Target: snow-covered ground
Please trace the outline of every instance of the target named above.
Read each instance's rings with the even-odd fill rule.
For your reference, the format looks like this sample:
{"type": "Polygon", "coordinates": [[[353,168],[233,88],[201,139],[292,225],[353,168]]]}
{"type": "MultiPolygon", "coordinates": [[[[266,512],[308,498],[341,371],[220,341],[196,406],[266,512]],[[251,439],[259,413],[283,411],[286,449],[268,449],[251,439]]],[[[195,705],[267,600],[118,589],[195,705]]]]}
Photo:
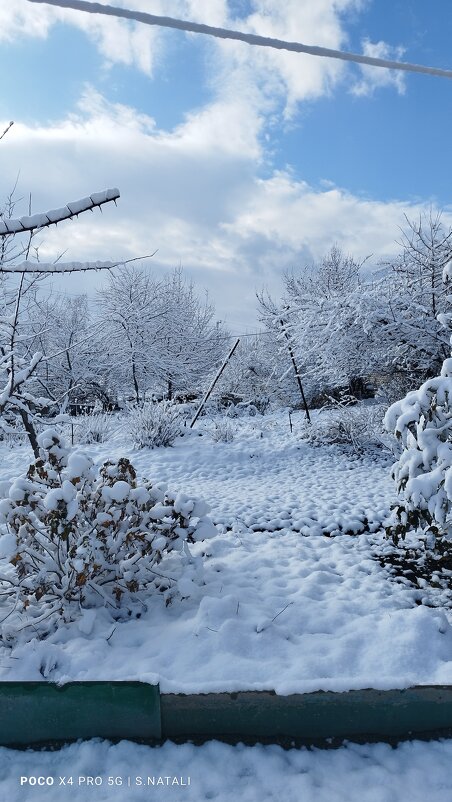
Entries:
{"type": "MultiPolygon", "coordinates": [[[[296,419],[292,435],[283,414],[236,421],[237,436],[232,443],[213,442],[202,423],[203,437],[194,432],[180,439],[174,447],[130,452],[120,432],[110,443],[85,448],[97,459],[128,453],[139,473],[208,500],[219,535],[192,548],[193,554],[205,556],[202,577],[184,577],[178,556],[170,555],[158,569],[176,580],[179,593],[167,608],[160,594],[150,598],[140,618],[121,623],[112,621],[106,610],[88,611],[81,620],[40,641],[34,640],[1,653],[0,679],[52,680],[62,682],[77,679],[135,679],[160,683],[162,692],[215,692],[273,688],[278,694],[359,688],[400,688],[415,684],[452,683],[452,630],[445,611],[419,604],[421,590],[394,581],[372,556],[384,539],[379,527],[395,496],[388,463],[371,455],[357,460],[332,447],[313,448],[300,440],[301,416],[296,419]]],[[[28,451],[5,452],[1,479],[15,474],[27,465],[28,451]]]]}
{"type": "Polygon", "coordinates": [[[336,750],[300,749],[284,750],[278,746],[230,746],[212,741],[202,746],[165,744],[157,749],[125,742],[114,745],[104,741],[92,741],[69,746],[58,752],[17,752],[0,748],[0,797],[11,802],[33,802],[40,799],[48,802],[115,801],[139,802],[146,800],[160,800],[164,802],[229,802],[240,799],[246,802],[332,802],[450,802],[452,787],[450,768],[452,757],[452,740],[425,743],[417,741],[400,744],[395,750],[386,744],[363,745],[349,744],[336,750]],[[53,785],[29,786],[29,778],[53,778],[53,785]],[[162,780],[162,785],[147,785],[148,777],[162,780]],[[65,785],[60,784],[60,777],[65,778],[65,785]]]}
{"type": "MultiPolygon", "coordinates": [[[[219,533],[215,538],[191,548],[198,556],[204,554],[203,582],[184,580],[177,555],[160,566],[177,580],[180,592],[166,609],[161,597],[150,598],[142,618],[117,624],[101,609],[42,641],[35,640],[0,655],[0,680],[137,679],[160,682],[161,690],[194,692],[273,688],[281,694],[319,689],[394,688],[420,683],[452,683],[452,631],[445,611],[419,604],[423,591],[392,581],[373,556],[385,546],[380,525],[395,497],[388,461],[370,454],[360,460],[333,447],[312,448],[300,440],[301,417],[294,417],[294,431],[291,435],[285,415],[234,421],[236,436],[231,443],[214,442],[208,432],[214,425],[201,421],[198,431],[178,440],[173,448],[131,451],[120,430],[108,444],[83,447],[97,460],[127,454],[141,474],[207,500],[219,533]]],[[[11,802],[81,800],[167,800],[171,802],[286,800],[290,802],[426,802],[449,802],[452,791],[450,775],[452,741],[401,743],[395,750],[384,744],[363,745],[347,744],[335,750],[283,749],[278,746],[231,746],[212,741],[201,746],[166,743],[157,749],[126,742],[117,744],[96,740],[67,746],[57,752],[0,750],[0,793],[11,802]],[[47,778],[45,786],[31,785],[37,777],[47,778]]],[[[9,450],[3,447],[0,480],[15,476],[26,468],[31,457],[25,447],[9,450]]]]}

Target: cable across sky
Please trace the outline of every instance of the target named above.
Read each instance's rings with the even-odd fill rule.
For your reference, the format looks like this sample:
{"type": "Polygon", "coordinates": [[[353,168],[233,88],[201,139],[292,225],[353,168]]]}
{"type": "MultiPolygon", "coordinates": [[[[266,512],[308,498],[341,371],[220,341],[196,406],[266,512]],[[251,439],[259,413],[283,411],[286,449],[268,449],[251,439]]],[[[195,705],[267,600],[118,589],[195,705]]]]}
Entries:
{"type": "Polygon", "coordinates": [[[171,18],[93,2],[86,0],[27,0],[33,3],[42,3],[63,8],[68,8],[85,12],[129,19],[149,25],[175,29],[183,31],[202,34],[226,40],[241,41],[249,45],[276,49],[322,57],[331,58],[382,68],[424,74],[452,79],[452,69],[446,69],[379,58],[317,46],[306,45],[298,42],[291,42],[244,32],[214,27],[209,25],[171,18]]]}

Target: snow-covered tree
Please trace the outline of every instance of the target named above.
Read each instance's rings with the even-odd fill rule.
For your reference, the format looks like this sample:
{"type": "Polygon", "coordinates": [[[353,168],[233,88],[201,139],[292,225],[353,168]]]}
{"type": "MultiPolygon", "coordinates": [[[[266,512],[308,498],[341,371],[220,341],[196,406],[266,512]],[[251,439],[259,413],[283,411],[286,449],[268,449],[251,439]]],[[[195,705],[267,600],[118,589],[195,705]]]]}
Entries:
{"type": "Polygon", "coordinates": [[[24,311],[29,304],[32,285],[23,274],[17,287],[11,290],[3,285],[3,292],[0,301],[0,378],[1,385],[0,398],[0,429],[6,433],[15,433],[18,428],[23,428],[27,434],[34,453],[37,454],[36,421],[51,404],[47,398],[37,394],[32,386],[38,367],[44,358],[43,352],[30,350],[30,338],[28,329],[24,322],[24,311]]]}
{"type": "Polygon", "coordinates": [[[288,298],[296,302],[298,306],[307,305],[318,299],[327,300],[339,297],[344,297],[359,288],[361,281],[361,270],[364,262],[358,262],[350,255],[345,254],[337,245],[333,245],[324,257],[318,262],[302,268],[298,272],[292,271],[286,274],[285,279],[286,291],[288,298]]]}
{"type": "Polygon", "coordinates": [[[401,243],[402,251],[396,259],[379,272],[365,276],[360,273],[362,265],[335,248],[317,265],[286,276],[284,297],[270,311],[267,303],[267,320],[273,316],[273,330],[278,333],[278,318],[284,319],[284,325],[291,338],[297,361],[310,395],[348,387],[351,393],[357,395],[364,392],[368,384],[381,389],[389,399],[397,397],[404,388],[424,380],[438,372],[449,351],[447,334],[438,322],[437,315],[445,310],[447,305],[446,292],[440,282],[441,273],[452,252],[452,231],[443,229],[440,217],[424,216],[416,223],[409,222],[401,243]]]}
{"type": "Polygon", "coordinates": [[[225,333],[212,322],[214,310],[208,299],[200,300],[192,283],[186,281],[181,270],[176,270],[168,277],[160,281],[149,273],[133,268],[125,268],[118,274],[111,274],[106,284],[99,292],[99,308],[103,323],[105,353],[110,360],[111,374],[116,380],[124,395],[134,399],[138,404],[155,392],[170,399],[176,394],[198,391],[218,362],[223,350],[221,340],[225,333]]]}
{"type": "Polygon", "coordinates": [[[161,319],[161,336],[157,350],[156,372],[168,401],[178,394],[199,393],[205,382],[206,378],[218,365],[224,351],[224,341],[226,333],[214,320],[214,308],[207,296],[201,299],[196,292],[194,284],[185,278],[182,269],[177,268],[162,283],[162,307],[164,313],[161,319]]]}
{"type": "Polygon", "coordinates": [[[109,380],[109,367],[101,341],[101,324],[90,312],[87,295],[55,297],[38,293],[30,310],[30,326],[35,335],[33,342],[33,347],[53,357],[44,361],[37,369],[36,382],[41,390],[63,410],[72,403],[94,404],[97,399],[106,407],[113,400],[113,394],[109,380]]]}
{"type": "Polygon", "coordinates": [[[110,365],[112,377],[123,394],[134,399],[137,403],[143,400],[147,391],[154,385],[156,372],[155,357],[156,344],[162,339],[164,326],[163,321],[165,311],[161,304],[162,292],[162,283],[156,279],[148,272],[130,266],[117,273],[110,273],[106,283],[98,293],[99,310],[102,320],[104,348],[106,358],[110,365]]]}
{"type": "Polygon", "coordinates": [[[260,412],[265,412],[271,400],[280,404],[289,403],[284,388],[279,383],[275,366],[276,358],[274,353],[278,347],[273,338],[264,331],[261,335],[242,337],[239,346],[227,366],[215,388],[214,397],[222,396],[227,399],[239,399],[244,402],[254,405],[260,412]]]}
{"type": "Polygon", "coordinates": [[[361,265],[335,245],[319,264],[307,267],[303,270],[286,274],[284,295],[279,302],[260,294],[259,299],[261,320],[279,343],[278,370],[279,375],[287,376],[299,374],[306,396],[310,399],[331,388],[355,384],[362,375],[361,365],[364,361],[362,345],[363,332],[361,324],[355,320],[362,294],[361,265]]]}
{"type": "Polygon", "coordinates": [[[402,249],[396,260],[390,263],[386,281],[392,289],[392,296],[388,302],[388,320],[395,349],[393,361],[411,380],[419,382],[439,372],[443,361],[449,354],[448,332],[440,324],[438,316],[448,310],[447,292],[442,279],[443,270],[452,256],[452,229],[444,227],[440,214],[421,214],[418,221],[407,221],[407,227],[403,233],[401,243],[402,249]]]}

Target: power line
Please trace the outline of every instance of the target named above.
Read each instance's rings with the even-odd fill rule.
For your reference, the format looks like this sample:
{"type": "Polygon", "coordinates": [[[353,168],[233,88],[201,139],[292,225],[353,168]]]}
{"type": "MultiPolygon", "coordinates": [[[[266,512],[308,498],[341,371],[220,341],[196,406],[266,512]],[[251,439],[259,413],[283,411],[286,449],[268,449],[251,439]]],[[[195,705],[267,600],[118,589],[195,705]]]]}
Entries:
{"type": "Polygon", "coordinates": [[[200,23],[197,23],[101,4],[84,0],[27,0],[33,3],[43,3],[90,13],[119,17],[134,20],[145,24],[207,35],[222,39],[241,41],[253,46],[267,47],[312,55],[349,61],[376,67],[427,74],[452,79],[452,70],[384,59],[317,46],[310,46],[295,42],[291,42],[228,29],[219,28],[200,23]]]}

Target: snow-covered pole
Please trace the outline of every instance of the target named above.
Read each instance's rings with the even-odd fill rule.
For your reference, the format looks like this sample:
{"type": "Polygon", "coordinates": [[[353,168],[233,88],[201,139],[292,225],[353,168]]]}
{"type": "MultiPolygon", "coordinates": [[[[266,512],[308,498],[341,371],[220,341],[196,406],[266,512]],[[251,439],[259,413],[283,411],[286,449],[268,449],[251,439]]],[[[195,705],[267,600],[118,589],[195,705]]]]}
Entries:
{"type": "Polygon", "coordinates": [[[46,212],[23,217],[16,219],[13,218],[0,220],[0,236],[8,236],[36,230],[56,224],[64,220],[71,219],[86,211],[91,211],[111,201],[115,202],[120,196],[120,192],[116,187],[99,192],[93,193],[90,196],[68,203],[62,208],[50,210],[46,212]]]}
{"type": "Polygon", "coordinates": [[[228,355],[221,366],[212,382],[204,396],[196,413],[190,424],[190,428],[192,428],[196,422],[204,406],[211,394],[215,386],[218,381],[240,342],[240,338],[238,338],[229,352],[228,355]]]}

